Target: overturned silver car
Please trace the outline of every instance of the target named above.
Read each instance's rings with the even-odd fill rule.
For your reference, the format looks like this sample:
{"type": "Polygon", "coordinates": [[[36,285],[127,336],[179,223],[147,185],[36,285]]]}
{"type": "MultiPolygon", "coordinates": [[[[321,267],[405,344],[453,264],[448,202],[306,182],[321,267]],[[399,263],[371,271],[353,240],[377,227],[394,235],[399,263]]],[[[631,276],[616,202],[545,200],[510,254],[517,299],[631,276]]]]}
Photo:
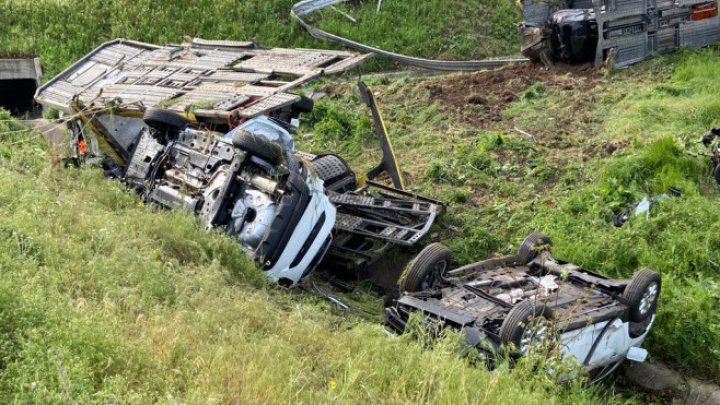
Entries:
{"type": "Polygon", "coordinates": [[[381,164],[368,175],[357,177],[342,158],[334,154],[316,155],[296,151],[292,136],[299,115],[313,109],[313,101],[287,91],[314,77],[354,66],[367,56],[344,52],[305,50],[261,49],[250,43],[194,40],[190,43],[160,47],[120,39],[103,45],[38,89],[35,100],[44,105],[62,110],[72,137],[73,164],[99,158],[107,175],[121,179],[147,202],[167,209],[184,209],[196,214],[206,228],[220,228],[239,242],[240,249],[253,257],[271,280],[287,287],[296,285],[325,259],[332,258],[333,267],[344,265],[358,271],[369,267],[382,255],[382,248],[388,244],[410,246],[422,238],[443,209],[440,203],[406,191],[371,92],[361,83],[360,90],[373,113],[384,156],[381,164]],[[391,187],[372,180],[385,171],[394,182],[391,187]]]}

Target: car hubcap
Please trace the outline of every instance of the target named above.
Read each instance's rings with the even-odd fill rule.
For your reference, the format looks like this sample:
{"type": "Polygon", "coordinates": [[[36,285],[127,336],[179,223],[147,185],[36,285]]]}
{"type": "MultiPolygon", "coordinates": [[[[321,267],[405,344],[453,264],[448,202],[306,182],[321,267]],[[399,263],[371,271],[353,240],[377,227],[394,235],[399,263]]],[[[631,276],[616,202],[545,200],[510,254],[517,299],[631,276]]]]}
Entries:
{"type": "Polygon", "coordinates": [[[520,349],[521,353],[526,354],[531,348],[539,346],[545,338],[548,327],[548,321],[543,317],[538,317],[530,321],[529,321],[521,336],[520,345],[520,349]]]}
{"type": "Polygon", "coordinates": [[[642,315],[646,315],[651,309],[654,304],[658,294],[658,285],[656,282],[652,282],[646,289],[640,301],[639,310],[642,315]]]}

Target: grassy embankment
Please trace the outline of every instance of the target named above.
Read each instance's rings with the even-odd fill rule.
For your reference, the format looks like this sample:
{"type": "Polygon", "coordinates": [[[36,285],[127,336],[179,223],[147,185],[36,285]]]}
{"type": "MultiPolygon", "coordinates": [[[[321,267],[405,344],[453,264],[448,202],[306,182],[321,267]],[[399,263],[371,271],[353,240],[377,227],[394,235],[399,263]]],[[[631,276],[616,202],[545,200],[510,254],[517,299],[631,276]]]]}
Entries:
{"type": "MultiPolygon", "coordinates": [[[[30,1],[0,0],[0,55],[33,54],[42,57],[46,77],[51,77],[104,41],[116,38],[125,38],[154,43],[181,42],[185,36],[213,39],[248,40],[255,37],[262,46],[332,48],[337,46],[313,38],[299,25],[292,21],[289,12],[294,0],[237,1],[231,0],[204,0],[189,2],[180,1],[124,0],[105,1],[51,0],[30,1]]],[[[351,2],[336,7],[355,16],[359,22],[355,25],[338,12],[328,9],[312,17],[323,28],[372,45],[420,56],[453,59],[479,58],[517,53],[519,47],[514,25],[520,18],[518,10],[510,1],[488,0],[479,3],[459,0],[418,2],[390,1],[385,3],[378,15],[373,1],[351,2]]],[[[368,69],[386,68],[391,64],[378,59],[367,64],[368,69]]]]}
{"type": "Polygon", "coordinates": [[[471,365],[457,353],[459,337],[451,335],[429,348],[410,337],[390,337],[379,324],[336,312],[324,301],[267,285],[262,276],[229,239],[220,234],[200,231],[190,213],[154,212],[116,182],[106,180],[94,169],[66,170],[43,142],[28,132],[8,133],[22,129],[16,124],[0,123],[0,243],[0,403],[309,403],[328,402],[357,403],[464,403],[471,402],[494,403],[593,403],[613,400],[608,393],[597,394],[574,385],[561,386],[548,377],[533,377],[529,369],[489,371],[471,365]]]}
{"type": "MultiPolygon", "coordinates": [[[[62,171],[45,148],[22,133],[0,138],[0,211],[2,287],[2,391],[5,401],[43,400],[204,402],[208,401],[280,402],[321,400],[364,401],[589,402],[611,399],[573,387],[557,388],[543,377],[530,378],[524,373],[488,373],[454,356],[452,338],[427,351],[410,340],[387,338],[377,325],[335,315],[325,303],[268,288],[226,238],[197,231],[191,218],[183,214],[153,213],[93,171],[62,171]]],[[[450,212],[431,238],[447,241],[462,262],[511,251],[529,230],[541,229],[555,239],[557,255],[613,276],[629,276],[637,267],[648,266],[663,273],[665,288],[658,321],[648,344],[652,354],[686,368],[689,373],[720,377],[720,322],[716,310],[719,292],[717,192],[704,161],[683,155],[682,150],[720,120],[716,73],[720,68],[717,50],[659,59],[603,79],[565,78],[552,85],[525,84],[497,121],[478,123],[468,119],[490,107],[473,102],[457,108],[432,95],[432,84],[441,79],[378,81],[374,82],[405,169],[417,189],[450,201],[450,212]],[[661,203],[648,221],[636,217],[620,230],[610,226],[610,216],[644,195],[664,192],[668,185],[682,188],[686,196],[661,203]]],[[[328,47],[310,38],[286,16],[291,1],[253,2],[239,7],[235,2],[197,2],[192,6],[170,2],[29,2],[4,1],[0,30],[5,55],[34,53],[44,58],[46,75],[54,74],[107,38],[125,37],[152,42],[179,41],[183,35],[245,40],[254,34],[266,45],[328,47]]],[[[353,12],[368,17],[355,27],[330,10],[322,15],[321,26],[386,48],[428,56],[464,58],[512,53],[516,45],[511,23],[519,18],[503,1],[454,9],[439,1],[413,7],[404,2],[384,2],[391,15],[375,16],[370,3],[353,12]],[[500,41],[470,35],[476,31],[500,41]]],[[[334,95],[321,103],[305,130],[315,136],[300,146],[313,150],[340,149],[358,167],[366,166],[376,148],[364,112],[351,86],[332,84],[334,95]]],[[[378,61],[369,68],[389,66],[378,61]]]]}

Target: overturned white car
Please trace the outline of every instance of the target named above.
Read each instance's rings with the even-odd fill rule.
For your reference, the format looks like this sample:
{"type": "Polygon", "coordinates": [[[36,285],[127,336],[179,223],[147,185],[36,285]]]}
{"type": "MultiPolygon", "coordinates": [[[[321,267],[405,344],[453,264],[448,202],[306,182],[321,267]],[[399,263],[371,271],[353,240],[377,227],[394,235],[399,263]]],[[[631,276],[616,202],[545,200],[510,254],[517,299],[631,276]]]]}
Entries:
{"type": "Polygon", "coordinates": [[[631,280],[612,280],[572,264],[552,258],[549,253],[551,242],[548,237],[535,233],[527,237],[516,255],[489,259],[451,270],[452,253],[438,243],[427,246],[409,265],[401,285],[402,296],[386,309],[386,323],[395,330],[403,333],[411,313],[418,312],[431,324],[462,329],[470,345],[484,353],[491,361],[503,347],[512,351],[513,356],[522,356],[534,349],[556,347],[564,357],[576,361],[588,375],[591,382],[599,381],[610,374],[626,359],[644,361],[647,353],[641,346],[653,324],[661,286],[660,275],[648,269],[639,270],[631,280]]]}

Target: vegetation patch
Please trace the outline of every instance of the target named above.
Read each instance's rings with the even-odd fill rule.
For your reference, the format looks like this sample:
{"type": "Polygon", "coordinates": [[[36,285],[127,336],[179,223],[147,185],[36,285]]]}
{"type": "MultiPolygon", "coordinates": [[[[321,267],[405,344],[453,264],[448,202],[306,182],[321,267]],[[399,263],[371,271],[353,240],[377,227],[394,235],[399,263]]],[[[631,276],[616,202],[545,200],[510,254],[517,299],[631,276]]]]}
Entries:
{"type": "MultiPolygon", "coordinates": [[[[32,54],[41,57],[46,78],[52,77],[105,41],[117,38],[125,38],[157,44],[182,42],[184,37],[197,37],[246,41],[254,38],[263,46],[314,48],[339,48],[334,44],[314,39],[289,16],[294,0],[235,1],[231,0],[201,0],[190,3],[147,0],[87,0],[42,0],[34,1],[0,0],[4,12],[0,19],[0,54],[13,55],[32,54]]],[[[359,23],[353,23],[339,12],[329,9],[317,14],[320,27],[356,40],[383,48],[425,57],[453,59],[468,59],[515,54],[520,48],[514,25],[521,20],[519,8],[510,1],[492,0],[477,3],[452,0],[417,2],[394,1],[385,3],[378,14],[375,1],[355,1],[338,5],[338,9],[355,16],[359,23]]],[[[394,65],[386,60],[374,59],[362,69],[371,70],[385,69],[394,65]]]]}

